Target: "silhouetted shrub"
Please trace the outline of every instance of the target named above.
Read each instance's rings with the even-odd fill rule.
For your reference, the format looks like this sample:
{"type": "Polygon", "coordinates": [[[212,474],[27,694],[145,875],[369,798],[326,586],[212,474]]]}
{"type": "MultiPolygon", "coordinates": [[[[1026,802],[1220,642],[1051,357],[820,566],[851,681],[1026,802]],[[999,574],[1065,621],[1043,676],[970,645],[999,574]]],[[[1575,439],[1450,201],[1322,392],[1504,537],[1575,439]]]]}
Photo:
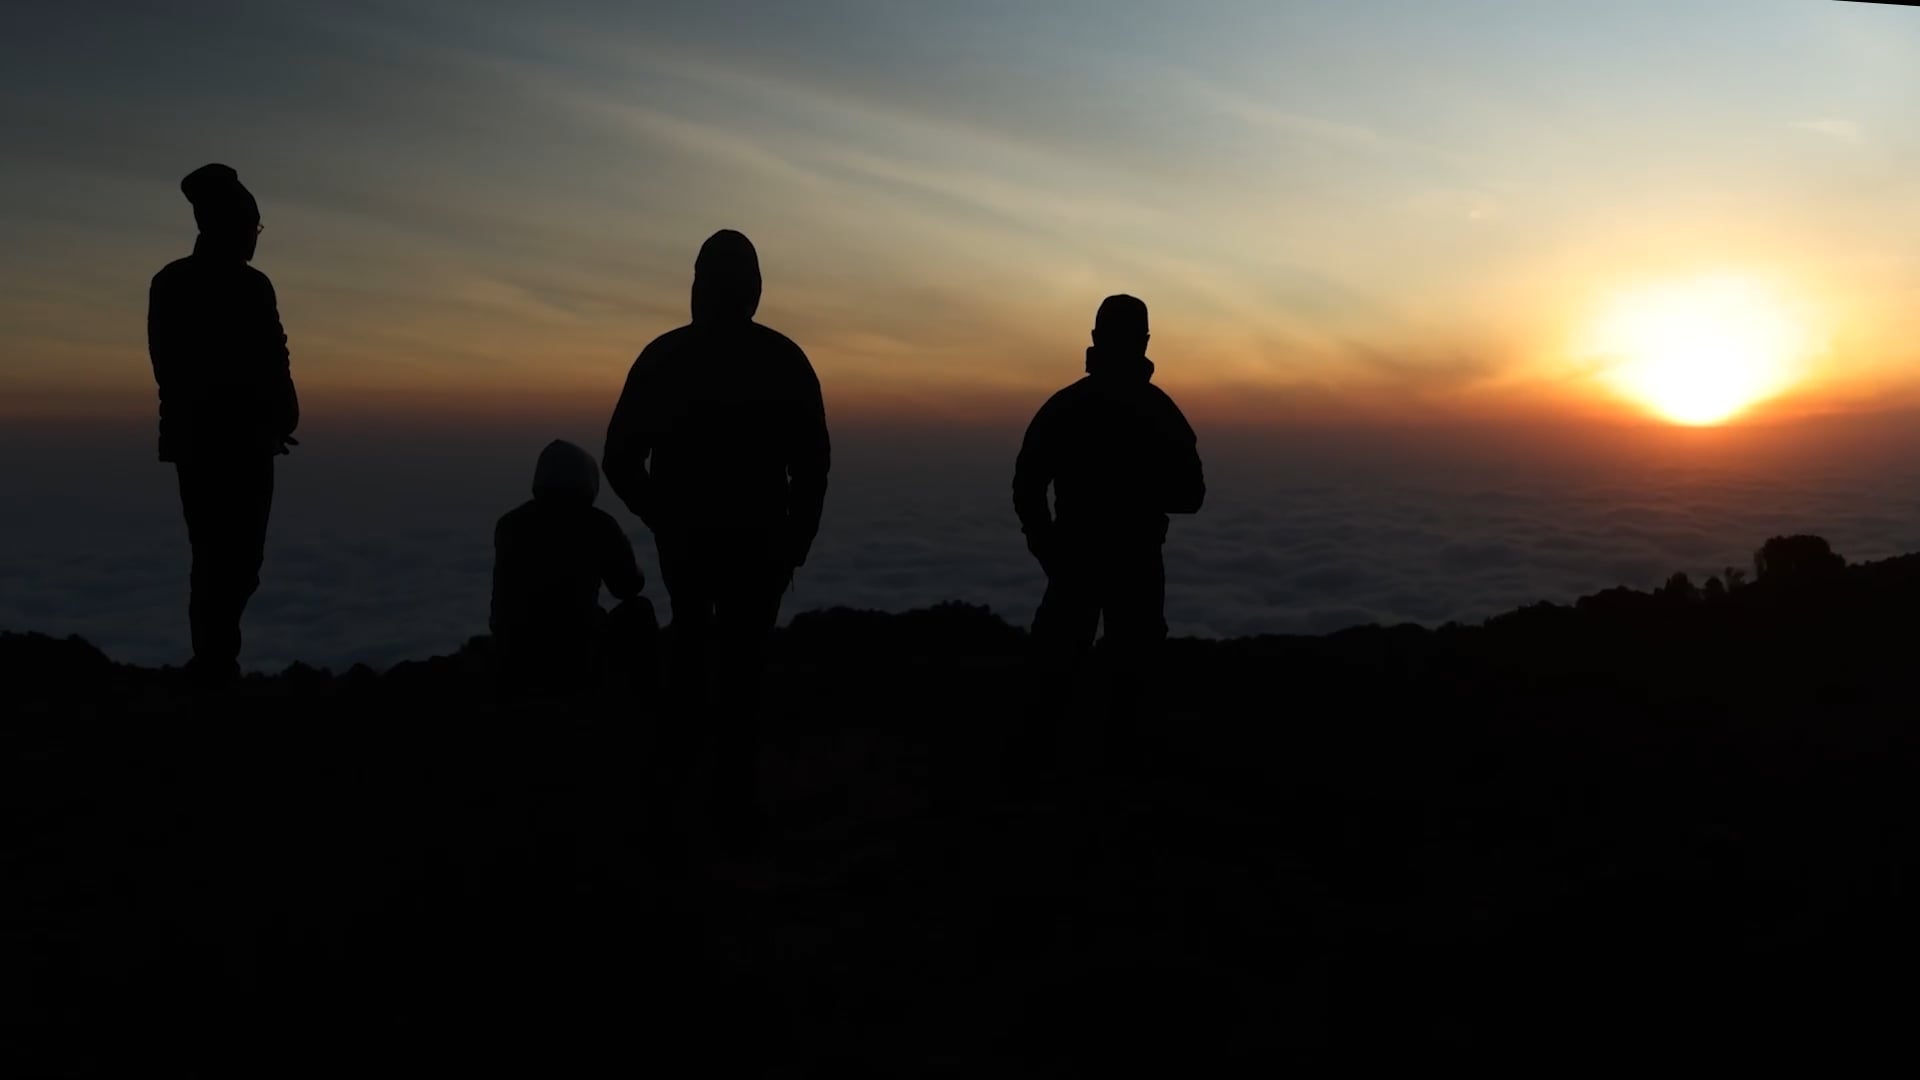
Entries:
{"type": "Polygon", "coordinates": [[[1661,598],[1673,602],[1689,602],[1697,598],[1699,594],[1686,572],[1677,572],[1671,576],[1663,587],[1657,593],[1661,598]]]}
{"type": "Polygon", "coordinates": [[[1845,568],[1845,559],[1833,552],[1825,538],[1812,535],[1796,535],[1771,537],[1754,555],[1756,581],[1802,582],[1830,579],[1845,568]]]}

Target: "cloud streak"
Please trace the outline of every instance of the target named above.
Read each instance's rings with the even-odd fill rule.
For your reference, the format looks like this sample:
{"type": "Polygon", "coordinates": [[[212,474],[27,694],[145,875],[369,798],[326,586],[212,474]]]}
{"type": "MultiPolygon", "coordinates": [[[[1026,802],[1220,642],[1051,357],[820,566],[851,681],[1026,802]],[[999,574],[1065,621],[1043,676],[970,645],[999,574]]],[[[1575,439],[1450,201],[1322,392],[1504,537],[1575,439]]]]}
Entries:
{"type": "Polygon", "coordinates": [[[1734,20],[1719,2],[1675,16],[1647,0],[1549,19],[1469,2],[1466,15],[1425,7],[1207,5],[1193,13],[1147,4],[1014,6],[966,13],[930,5],[824,0],[800,12],[782,4],[520,7],[505,5],[218,5],[200,29],[144,4],[108,5],[113,18],[47,8],[0,47],[0,89],[29,102],[0,175],[0,351],[0,394],[16,412],[62,408],[103,386],[137,400],[145,279],[191,242],[177,178],[201,160],[233,159],[258,189],[270,223],[260,262],[280,286],[303,388],[347,399],[375,388],[411,400],[490,395],[504,413],[525,394],[610,395],[638,345],[684,315],[687,266],[702,237],[722,225],[754,235],[768,270],[767,321],[797,335],[851,401],[954,401],[976,390],[1041,393],[1077,355],[1098,298],[1118,290],[1148,298],[1172,369],[1212,396],[1310,386],[1391,405],[1403,373],[1432,408],[1464,407],[1430,363],[1470,355],[1500,369],[1572,370],[1559,342],[1588,296],[1661,268],[1725,256],[1796,269],[1827,296],[1879,373],[1903,370],[1912,336],[1891,330],[1908,307],[1867,255],[1920,233],[1894,182],[1920,165],[1870,137],[1907,98],[1890,68],[1811,111],[1800,88],[1868,57],[1855,14],[1780,3],[1734,20]],[[1837,169],[1831,145],[1872,146],[1837,169]],[[1649,46],[1643,22],[1656,13],[1669,33],[1649,46]],[[1788,122],[1805,138],[1753,139],[1788,122]],[[1780,56],[1780,39],[1820,45],[1780,56]]]}
{"type": "Polygon", "coordinates": [[[1855,146],[1862,145],[1866,140],[1865,132],[1860,124],[1851,120],[1831,118],[1796,121],[1791,126],[1795,129],[1821,135],[1838,142],[1855,146]]]}

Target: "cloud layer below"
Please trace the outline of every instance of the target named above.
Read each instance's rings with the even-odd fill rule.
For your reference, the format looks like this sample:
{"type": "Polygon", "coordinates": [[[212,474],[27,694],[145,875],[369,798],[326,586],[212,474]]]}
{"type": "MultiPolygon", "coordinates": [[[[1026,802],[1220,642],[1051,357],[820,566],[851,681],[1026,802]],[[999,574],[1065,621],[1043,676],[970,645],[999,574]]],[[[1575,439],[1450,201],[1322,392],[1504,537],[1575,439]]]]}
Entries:
{"type": "MultiPolygon", "coordinates": [[[[1583,452],[1542,461],[1463,444],[1385,444],[1377,437],[1361,442],[1214,448],[1209,457],[1211,495],[1202,515],[1176,521],[1167,550],[1170,621],[1176,634],[1316,633],[1364,623],[1473,621],[1535,600],[1565,601],[1613,585],[1651,587],[1676,570],[1701,578],[1728,565],[1747,566],[1753,549],[1770,534],[1813,530],[1855,561],[1920,550],[1920,503],[1912,475],[1860,454],[1736,464],[1701,451],[1583,452]]],[[[319,432],[282,469],[264,584],[246,619],[247,666],[384,664],[449,650],[486,628],[493,519],[523,499],[539,435],[464,440],[430,433],[359,435],[319,432]]],[[[34,475],[18,477],[0,497],[0,629],[83,634],[122,660],[158,665],[184,659],[187,551],[170,470],[155,463],[142,433],[98,441],[36,439],[34,475]]],[[[873,436],[842,438],[822,536],[784,611],[839,605],[900,610],[952,599],[987,604],[1012,621],[1026,623],[1043,588],[1010,512],[1007,483],[1015,434],[934,441],[873,436]]],[[[649,536],[621,511],[650,575],[655,562],[649,536]]],[[[598,442],[585,430],[565,433],[590,447],[598,442]]],[[[657,581],[648,590],[666,610],[657,581]]]]}

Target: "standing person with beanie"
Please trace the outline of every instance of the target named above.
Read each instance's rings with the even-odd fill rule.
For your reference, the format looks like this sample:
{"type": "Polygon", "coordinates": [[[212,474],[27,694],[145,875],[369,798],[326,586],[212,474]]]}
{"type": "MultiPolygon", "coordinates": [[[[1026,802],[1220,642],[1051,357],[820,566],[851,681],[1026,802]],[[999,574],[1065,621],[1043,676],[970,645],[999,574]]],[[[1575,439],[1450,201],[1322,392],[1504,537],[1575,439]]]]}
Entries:
{"type": "Polygon", "coordinates": [[[250,266],[263,227],[256,201],[231,167],[208,163],[180,182],[200,232],[191,255],[168,264],[151,280],[147,341],[159,398],[159,460],[175,465],[192,554],[189,611],[193,656],[188,669],[203,684],[219,686],[238,676],[242,613],[258,586],[274,486],[274,457],[288,452],[300,414],[274,288],[266,275],[250,266]]]}
{"type": "Polygon", "coordinates": [[[705,728],[687,731],[689,742],[709,744],[716,809],[736,839],[750,840],[760,826],[757,782],[759,688],[783,593],[807,558],[820,524],[830,462],[830,447],[820,383],[804,351],[786,336],[753,320],[763,291],[756,249],[743,233],[723,229],[705,241],[695,261],[690,323],[660,335],[635,360],[609,425],[602,465],[610,487],[653,533],[670,606],[671,697],[681,708],[680,723],[705,728]]]}

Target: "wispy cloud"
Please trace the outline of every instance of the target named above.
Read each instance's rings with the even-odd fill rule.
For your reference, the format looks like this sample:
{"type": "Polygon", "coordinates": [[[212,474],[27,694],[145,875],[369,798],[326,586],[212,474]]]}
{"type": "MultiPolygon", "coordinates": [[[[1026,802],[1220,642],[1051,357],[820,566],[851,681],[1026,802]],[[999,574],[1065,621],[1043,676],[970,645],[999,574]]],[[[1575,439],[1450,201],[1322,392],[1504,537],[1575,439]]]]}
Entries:
{"type": "Polygon", "coordinates": [[[1865,133],[1861,125],[1852,120],[1833,118],[1822,118],[1794,122],[1790,126],[1795,129],[1814,133],[1849,145],[1859,145],[1865,142],[1865,133]]]}
{"type": "MultiPolygon", "coordinates": [[[[276,280],[306,386],[481,384],[505,398],[519,381],[599,388],[638,341],[684,315],[687,265],[702,236],[723,225],[754,235],[769,269],[768,319],[800,335],[838,386],[951,395],[978,384],[1037,390],[1077,348],[1097,298],[1120,289],[1148,297],[1165,332],[1155,343],[1196,388],[1310,376],[1335,387],[1424,382],[1426,371],[1373,364],[1355,340],[1391,357],[1488,356],[1496,366],[1551,352],[1549,340],[1598,279],[1640,273],[1634,252],[1716,256],[1735,219],[1755,257],[1790,262],[1820,287],[1818,259],[1843,267],[1875,343],[1904,340],[1899,270],[1862,261],[1917,226],[1895,192],[1909,169],[1850,148],[1880,143],[1899,83],[1854,79],[1851,95],[1798,105],[1764,40],[1727,40],[1710,17],[1673,16],[1673,29],[1723,43],[1705,63],[1683,34],[1629,77],[1608,61],[1636,42],[1658,0],[1622,0],[1570,19],[1464,20],[1433,5],[1403,5],[1391,16],[1356,5],[1206,5],[1196,14],[1136,2],[1090,35],[1085,20],[1015,5],[985,17],[948,6],[844,0],[535,10],[494,0],[377,6],[239,5],[204,29],[132,5],[109,24],[49,8],[41,32],[0,42],[0,89],[32,97],[0,179],[0,356],[27,357],[0,373],[0,398],[27,385],[110,383],[147,395],[137,357],[146,275],[183,249],[193,230],[176,179],[198,161],[230,159],[258,190],[270,224],[260,263],[276,280]],[[1734,188],[1779,211],[1679,219],[1691,192],[1734,188]],[[1693,92],[1703,73],[1753,91],[1710,101],[1693,92]],[[1887,191],[1825,210],[1841,189],[1887,191]],[[1753,142],[1754,123],[1783,137],[1753,142]]],[[[1823,77],[1852,52],[1794,58],[1795,78],[1823,77]]],[[[1765,41],[1816,17],[1782,1],[1765,41]]]]}
{"type": "Polygon", "coordinates": [[[1339,117],[1318,115],[1248,93],[1186,70],[1171,70],[1165,76],[1170,87],[1200,111],[1230,118],[1244,125],[1293,145],[1316,146],[1374,158],[1409,156],[1448,161],[1445,151],[1416,139],[1399,136],[1370,123],[1347,116],[1339,117]]]}

